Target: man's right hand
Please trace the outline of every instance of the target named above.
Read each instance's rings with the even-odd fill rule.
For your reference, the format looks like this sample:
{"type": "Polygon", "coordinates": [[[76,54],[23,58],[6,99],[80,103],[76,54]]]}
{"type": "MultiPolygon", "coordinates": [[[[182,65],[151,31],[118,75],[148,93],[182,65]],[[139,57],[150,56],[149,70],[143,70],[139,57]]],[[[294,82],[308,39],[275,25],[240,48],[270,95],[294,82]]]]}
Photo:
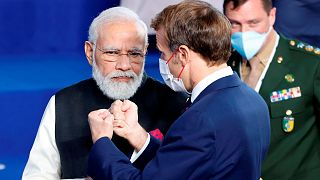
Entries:
{"type": "Polygon", "coordinates": [[[114,118],[112,114],[106,109],[98,109],[100,110],[93,111],[88,114],[88,120],[91,132],[93,143],[94,143],[99,139],[102,137],[107,137],[111,139],[113,134],[113,125],[112,125],[114,118]]]}
{"type": "Polygon", "coordinates": [[[139,151],[143,146],[146,140],[148,135],[146,131],[142,128],[138,122],[138,107],[132,102],[128,100],[125,100],[122,102],[118,100],[114,102],[109,110],[113,114],[115,118],[113,122],[113,124],[114,132],[118,135],[128,140],[131,145],[137,150],[139,151]]]}

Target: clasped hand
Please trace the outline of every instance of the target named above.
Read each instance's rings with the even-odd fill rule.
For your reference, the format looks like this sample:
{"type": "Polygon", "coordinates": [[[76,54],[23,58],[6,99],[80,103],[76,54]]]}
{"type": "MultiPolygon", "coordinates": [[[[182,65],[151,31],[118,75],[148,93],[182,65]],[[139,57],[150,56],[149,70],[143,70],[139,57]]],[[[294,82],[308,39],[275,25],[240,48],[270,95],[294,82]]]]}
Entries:
{"type": "Polygon", "coordinates": [[[147,137],[147,132],[142,128],[138,122],[138,109],[136,105],[132,102],[128,100],[120,101],[121,100],[116,100],[109,109],[101,109],[93,111],[89,113],[88,118],[90,128],[92,136],[93,144],[102,137],[107,137],[111,139],[114,133],[128,140],[131,145],[137,150],[141,149],[147,137]]]}

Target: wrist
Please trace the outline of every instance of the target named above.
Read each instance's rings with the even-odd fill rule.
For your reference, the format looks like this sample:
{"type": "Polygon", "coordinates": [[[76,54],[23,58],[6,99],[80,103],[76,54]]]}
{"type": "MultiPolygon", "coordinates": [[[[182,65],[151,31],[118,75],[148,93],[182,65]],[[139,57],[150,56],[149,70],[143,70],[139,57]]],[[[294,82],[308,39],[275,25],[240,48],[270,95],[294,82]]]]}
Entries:
{"type": "Polygon", "coordinates": [[[144,145],[147,139],[148,135],[148,134],[140,125],[138,129],[137,127],[137,130],[133,131],[132,134],[129,135],[127,139],[128,139],[129,143],[133,146],[135,150],[140,151],[140,150],[144,145]]]}

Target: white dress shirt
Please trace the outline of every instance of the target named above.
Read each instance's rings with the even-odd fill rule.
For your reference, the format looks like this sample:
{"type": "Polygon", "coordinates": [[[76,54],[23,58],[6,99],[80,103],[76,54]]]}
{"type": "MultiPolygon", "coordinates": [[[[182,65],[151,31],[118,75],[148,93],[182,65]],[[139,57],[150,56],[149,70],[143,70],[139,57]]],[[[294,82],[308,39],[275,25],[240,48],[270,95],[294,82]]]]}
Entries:
{"type": "Polygon", "coordinates": [[[191,102],[193,102],[204,89],[212,83],[219,79],[223,78],[224,77],[229,76],[233,74],[232,68],[228,66],[224,68],[214,72],[203,79],[196,85],[192,91],[191,98],[191,102]]]}

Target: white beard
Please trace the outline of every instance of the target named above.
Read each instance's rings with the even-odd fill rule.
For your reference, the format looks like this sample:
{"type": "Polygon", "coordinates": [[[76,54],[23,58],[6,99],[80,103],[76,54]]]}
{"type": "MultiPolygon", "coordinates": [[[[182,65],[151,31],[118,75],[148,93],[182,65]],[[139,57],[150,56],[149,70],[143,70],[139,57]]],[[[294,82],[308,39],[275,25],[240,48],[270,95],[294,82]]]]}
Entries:
{"type": "Polygon", "coordinates": [[[103,75],[97,66],[95,60],[93,60],[92,69],[93,77],[103,94],[110,98],[114,100],[118,100],[119,99],[121,100],[128,99],[134,95],[141,84],[144,70],[144,64],[140,73],[141,74],[137,75],[131,70],[125,71],[116,71],[112,72],[105,76],[103,75]],[[122,77],[124,76],[129,77],[133,79],[128,82],[116,82],[112,80],[112,78],[117,77],[122,77]]]}

